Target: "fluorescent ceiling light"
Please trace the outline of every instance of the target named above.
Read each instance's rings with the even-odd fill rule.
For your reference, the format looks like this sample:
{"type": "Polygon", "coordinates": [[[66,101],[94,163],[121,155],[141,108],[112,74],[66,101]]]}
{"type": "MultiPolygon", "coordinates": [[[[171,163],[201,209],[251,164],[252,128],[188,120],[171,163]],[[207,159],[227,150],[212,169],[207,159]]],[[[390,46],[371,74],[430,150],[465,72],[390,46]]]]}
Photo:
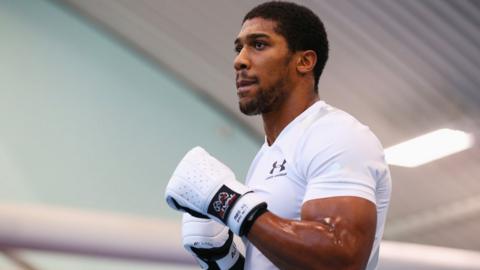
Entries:
{"type": "Polygon", "coordinates": [[[449,129],[440,129],[409,140],[385,149],[385,152],[387,163],[394,165],[406,167],[415,167],[444,157],[464,150],[470,148],[473,144],[473,136],[462,131],[449,129]]]}

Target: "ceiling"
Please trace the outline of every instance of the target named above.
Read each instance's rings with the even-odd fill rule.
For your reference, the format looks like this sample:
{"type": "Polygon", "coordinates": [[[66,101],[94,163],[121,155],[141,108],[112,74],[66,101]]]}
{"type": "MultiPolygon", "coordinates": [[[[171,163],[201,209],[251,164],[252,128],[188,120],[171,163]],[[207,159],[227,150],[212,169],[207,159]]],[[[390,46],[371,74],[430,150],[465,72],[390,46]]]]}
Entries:
{"type": "MultiPolygon", "coordinates": [[[[324,21],[330,41],[331,54],[319,86],[321,98],[333,105],[349,112],[371,127],[386,147],[433,130],[444,127],[464,130],[473,134],[480,142],[480,1],[417,0],[361,0],[340,1],[297,1],[313,9],[324,21]]],[[[209,100],[211,104],[241,123],[261,141],[263,134],[262,123],[258,117],[247,117],[238,112],[233,72],[233,41],[240,28],[243,15],[261,1],[169,0],[56,0],[61,4],[90,21],[130,48],[145,56],[152,64],[167,68],[176,76],[209,100]]],[[[385,239],[480,250],[480,144],[476,143],[473,148],[437,161],[415,168],[392,167],[394,191],[385,233],[385,239]]]]}

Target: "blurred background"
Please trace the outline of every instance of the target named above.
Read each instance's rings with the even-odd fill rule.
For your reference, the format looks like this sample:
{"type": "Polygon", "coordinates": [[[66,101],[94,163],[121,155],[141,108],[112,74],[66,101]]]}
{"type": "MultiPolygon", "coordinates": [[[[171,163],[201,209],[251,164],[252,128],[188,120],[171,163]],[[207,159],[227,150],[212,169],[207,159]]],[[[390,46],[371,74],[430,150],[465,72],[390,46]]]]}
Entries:
{"type": "MultiPolygon", "coordinates": [[[[232,168],[240,180],[244,178],[250,162],[264,139],[260,117],[245,117],[238,111],[233,69],[233,42],[240,28],[243,15],[262,1],[175,0],[0,0],[0,269],[197,269],[180,247],[179,224],[180,214],[168,209],[163,198],[165,185],[180,158],[193,146],[201,145],[232,168]]],[[[406,164],[392,156],[393,194],[384,236],[386,242],[380,269],[480,269],[480,1],[470,0],[366,0],[320,1],[295,1],[313,9],[324,22],[329,36],[331,53],[319,86],[321,99],[350,113],[369,126],[387,148],[439,129],[457,130],[469,140],[450,154],[414,164],[406,164]],[[429,261],[432,254],[438,258],[429,261]]],[[[429,148],[416,147],[406,154],[409,159],[436,152],[442,147],[456,144],[456,138],[446,136],[429,148]]]]}

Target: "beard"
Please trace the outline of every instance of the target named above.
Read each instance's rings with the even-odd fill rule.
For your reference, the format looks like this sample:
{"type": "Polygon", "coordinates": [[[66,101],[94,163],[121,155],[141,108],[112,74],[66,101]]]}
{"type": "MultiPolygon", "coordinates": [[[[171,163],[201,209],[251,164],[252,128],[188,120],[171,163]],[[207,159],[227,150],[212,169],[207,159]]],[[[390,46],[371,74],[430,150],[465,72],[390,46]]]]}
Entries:
{"type": "Polygon", "coordinates": [[[275,110],[280,107],[283,102],[287,97],[287,79],[289,71],[288,65],[292,59],[293,53],[289,51],[286,56],[284,64],[287,67],[284,74],[280,78],[274,85],[268,88],[259,88],[255,96],[246,102],[243,103],[239,101],[239,105],[240,111],[246,115],[257,115],[271,112],[275,110]]]}
{"type": "Polygon", "coordinates": [[[285,83],[283,79],[276,84],[276,85],[266,89],[264,88],[259,88],[255,96],[246,102],[239,102],[240,111],[246,115],[255,115],[267,113],[273,111],[281,105],[286,96],[285,83]]]}

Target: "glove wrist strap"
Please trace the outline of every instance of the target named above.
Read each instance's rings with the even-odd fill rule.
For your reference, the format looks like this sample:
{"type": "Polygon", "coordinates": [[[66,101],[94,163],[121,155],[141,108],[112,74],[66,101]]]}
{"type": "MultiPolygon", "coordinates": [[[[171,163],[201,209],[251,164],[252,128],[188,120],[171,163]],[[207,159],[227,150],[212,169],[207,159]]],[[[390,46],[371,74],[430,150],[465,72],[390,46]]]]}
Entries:
{"type": "Polygon", "coordinates": [[[248,192],[239,198],[237,202],[233,206],[229,215],[226,223],[229,228],[237,235],[242,236],[245,234],[245,230],[249,230],[254,221],[253,218],[252,213],[256,213],[260,209],[267,209],[267,204],[253,192],[248,192]]]}
{"type": "Polygon", "coordinates": [[[259,217],[268,211],[265,204],[265,207],[259,207],[251,212],[251,214],[247,217],[242,226],[242,228],[241,233],[242,231],[242,236],[244,236],[248,237],[248,233],[249,233],[251,228],[255,222],[258,217],[259,217]]]}

